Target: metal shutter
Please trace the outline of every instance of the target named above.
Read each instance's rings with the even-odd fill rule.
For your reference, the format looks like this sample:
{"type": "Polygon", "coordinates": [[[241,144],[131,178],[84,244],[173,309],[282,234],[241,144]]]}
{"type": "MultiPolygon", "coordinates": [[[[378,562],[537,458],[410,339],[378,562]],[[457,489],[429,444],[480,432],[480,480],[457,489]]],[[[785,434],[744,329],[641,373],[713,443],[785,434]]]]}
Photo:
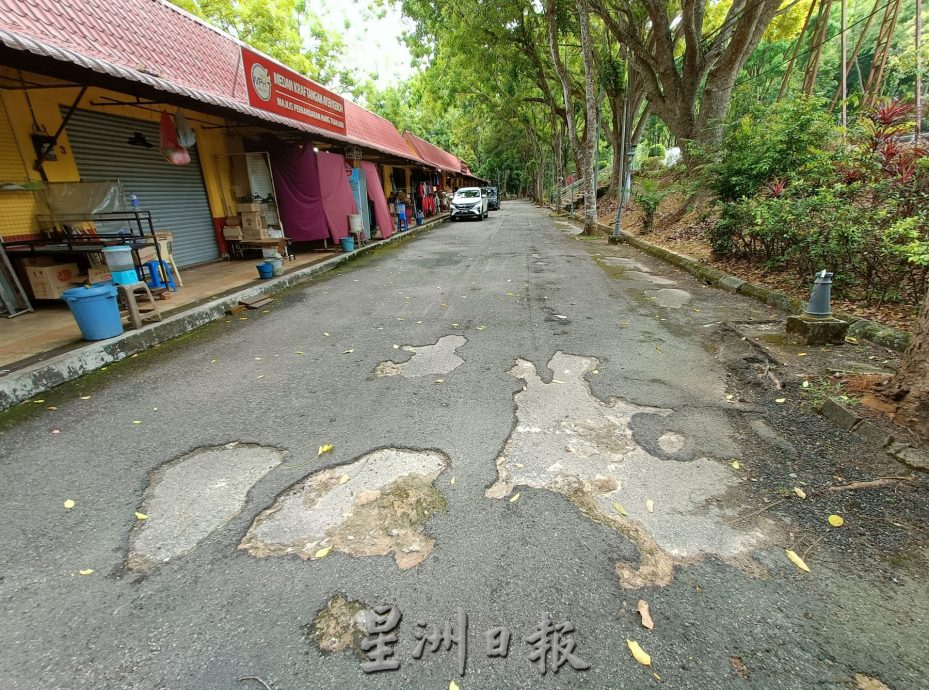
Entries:
{"type": "Polygon", "coordinates": [[[191,162],[184,166],[172,166],[164,159],[159,150],[159,124],[93,112],[77,110],[66,127],[69,142],[82,180],[120,179],[126,196],[134,192],[139,198],[143,209],[151,211],[156,230],[173,231],[173,256],[179,266],[201,263],[219,258],[210,208],[205,190],[196,145],[190,149],[191,162]],[[126,143],[137,132],[141,132],[153,148],[136,146],[126,143]]]}

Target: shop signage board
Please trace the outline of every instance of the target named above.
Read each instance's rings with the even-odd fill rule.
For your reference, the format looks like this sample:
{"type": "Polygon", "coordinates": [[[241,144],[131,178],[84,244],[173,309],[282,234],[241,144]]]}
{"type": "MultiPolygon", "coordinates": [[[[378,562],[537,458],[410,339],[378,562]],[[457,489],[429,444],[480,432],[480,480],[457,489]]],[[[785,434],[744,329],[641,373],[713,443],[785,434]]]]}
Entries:
{"type": "Polygon", "coordinates": [[[242,56],[245,71],[249,103],[254,107],[305,123],[318,128],[344,135],[346,131],[343,98],[313,82],[300,74],[281,65],[272,60],[243,47],[242,56]]]}

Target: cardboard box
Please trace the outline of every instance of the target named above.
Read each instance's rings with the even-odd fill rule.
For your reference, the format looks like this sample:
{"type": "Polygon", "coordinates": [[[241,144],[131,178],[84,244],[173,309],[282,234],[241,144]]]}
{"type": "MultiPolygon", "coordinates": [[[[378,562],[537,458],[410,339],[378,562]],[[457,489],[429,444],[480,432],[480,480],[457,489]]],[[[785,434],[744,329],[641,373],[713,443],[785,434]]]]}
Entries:
{"type": "Polygon", "coordinates": [[[243,239],[243,230],[241,226],[225,226],[223,229],[223,235],[225,239],[230,240],[239,240],[243,239]]]}
{"type": "Polygon", "coordinates": [[[35,299],[59,299],[62,292],[73,287],[81,281],[80,271],[77,263],[57,264],[49,266],[27,267],[26,272],[35,299]]]}
{"type": "Polygon", "coordinates": [[[256,213],[252,214],[241,214],[241,225],[244,230],[253,230],[268,227],[260,213],[256,213]]]}
{"type": "Polygon", "coordinates": [[[92,284],[102,282],[112,281],[112,275],[108,267],[103,266],[101,267],[89,267],[87,274],[87,281],[92,284]]]}
{"type": "Polygon", "coordinates": [[[246,241],[250,240],[269,239],[268,230],[267,228],[261,227],[253,229],[245,228],[243,227],[242,235],[243,234],[242,239],[246,241]]]}
{"type": "Polygon", "coordinates": [[[244,214],[254,212],[261,212],[262,210],[263,204],[256,202],[252,203],[243,203],[237,204],[237,210],[240,214],[244,214]]]}

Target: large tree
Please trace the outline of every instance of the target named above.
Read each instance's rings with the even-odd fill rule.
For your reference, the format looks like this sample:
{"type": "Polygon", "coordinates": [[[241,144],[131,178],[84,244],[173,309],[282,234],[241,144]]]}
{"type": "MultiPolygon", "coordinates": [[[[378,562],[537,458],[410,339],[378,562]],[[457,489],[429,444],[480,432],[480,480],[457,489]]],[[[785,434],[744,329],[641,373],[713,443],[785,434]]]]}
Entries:
{"type": "Polygon", "coordinates": [[[635,70],[642,75],[651,111],[661,118],[679,141],[693,141],[703,145],[716,143],[721,135],[721,128],[739,72],[761,39],[766,29],[784,4],[784,0],[732,0],[720,24],[712,27],[707,23],[708,11],[726,4],[726,0],[717,3],[701,0],[590,0],[592,9],[600,16],[613,36],[627,47],[635,70]]]}
{"type": "Polygon", "coordinates": [[[920,315],[913,330],[911,340],[897,374],[892,383],[892,396],[899,401],[897,417],[899,421],[913,429],[925,440],[929,440],[929,291],[926,292],[920,315]]]}

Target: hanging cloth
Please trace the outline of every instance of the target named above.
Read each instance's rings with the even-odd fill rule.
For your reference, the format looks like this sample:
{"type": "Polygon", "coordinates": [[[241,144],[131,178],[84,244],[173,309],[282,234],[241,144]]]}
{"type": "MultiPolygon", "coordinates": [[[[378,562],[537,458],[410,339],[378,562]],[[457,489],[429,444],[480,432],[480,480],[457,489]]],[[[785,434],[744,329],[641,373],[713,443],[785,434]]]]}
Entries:
{"type": "Polygon", "coordinates": [[[192,148],[196,143],[196,136],[194,131],[190,126],[183,112],[178,111],[174,116],[177,132],[177,139],[179,144],[185,148],[192,148]]]}
{"type": "Polygon", "coordinates": [[[162,112],[160,124],[160,151],[167,161],[173,165],[185,165],[190,163],[191,159],[188,150],[179,144],[177,130],[173,117],[168,112],[162,112]]]}

